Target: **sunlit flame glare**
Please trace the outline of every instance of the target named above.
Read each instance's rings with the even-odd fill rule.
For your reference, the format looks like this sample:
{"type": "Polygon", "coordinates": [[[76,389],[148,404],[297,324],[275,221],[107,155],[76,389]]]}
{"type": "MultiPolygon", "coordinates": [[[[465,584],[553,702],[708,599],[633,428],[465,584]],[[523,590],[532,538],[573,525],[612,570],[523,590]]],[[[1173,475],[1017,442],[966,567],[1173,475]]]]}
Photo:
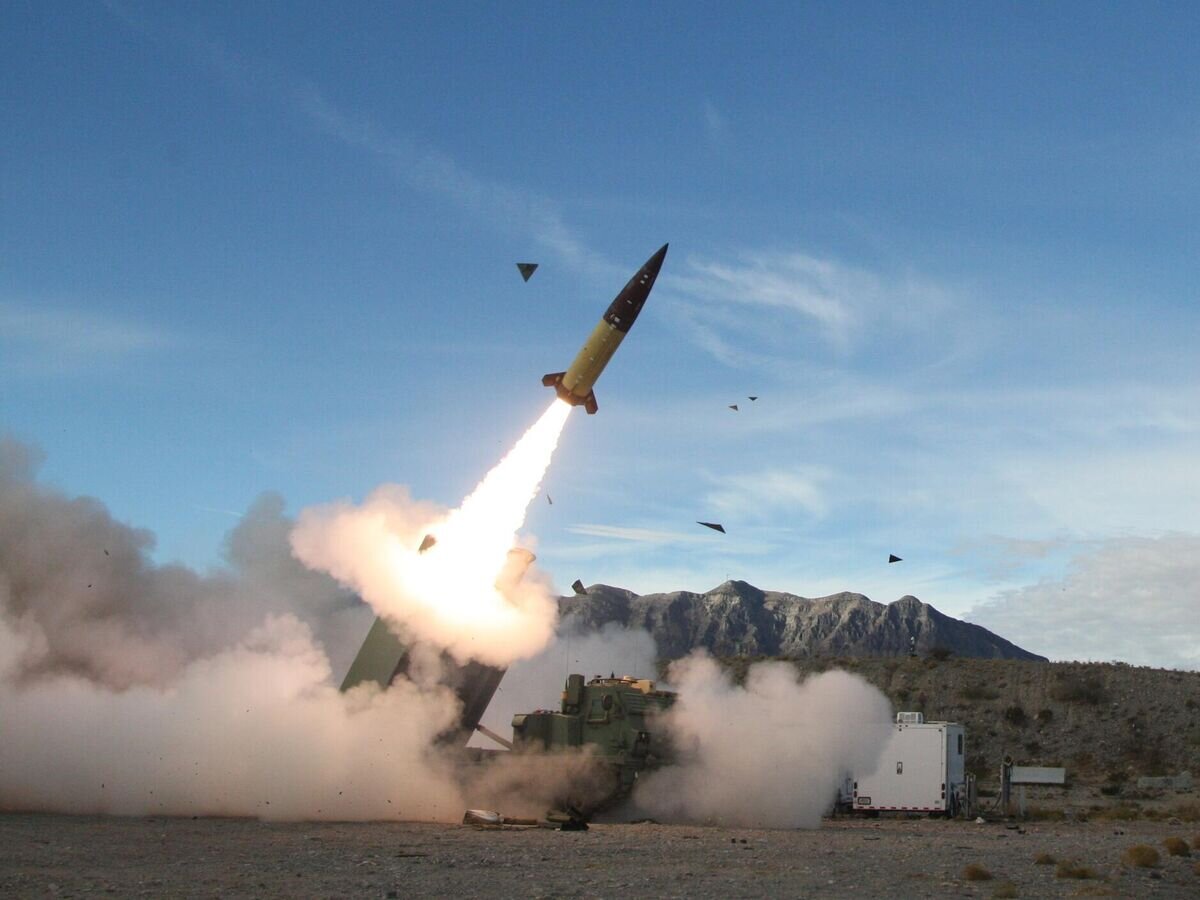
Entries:
{"type": "Polygon", "coordinates": [[[477,630],[509,630],[522,616],[522,611],[496,588],[496,581],[524,522],[528,506],[537,494],[572,406],[557,399],[463,502],[443,521],[428,528],[438,543],[423,553],[397,539],[392,542],[390,567],[398,590],[408,597],[418,600],[443,622],[477,630]]]}

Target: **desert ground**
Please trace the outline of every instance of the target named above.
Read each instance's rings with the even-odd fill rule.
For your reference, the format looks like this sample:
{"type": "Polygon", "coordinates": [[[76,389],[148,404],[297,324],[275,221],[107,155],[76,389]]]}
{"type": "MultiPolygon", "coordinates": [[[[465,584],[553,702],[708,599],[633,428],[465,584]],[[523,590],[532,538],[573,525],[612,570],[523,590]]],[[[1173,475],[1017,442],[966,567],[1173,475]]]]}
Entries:
{"type": "Polygon", "coordinates": [[[163,897],[515,897],[792,897],[1095,896],[1194,898],[1200,895],[1199,850],[1186,857],[1168,855],[1162,841],[1178,835],[1192,844],[1198,825],[1165,821],[1107,822],[985,822],[914,819],[831,819],[815,830],[764,830],[648,824],[600,824],[583,833],[531,828],[405,823],[284,823],[239,819],[135,818],[10,814],[0,816],[0,897],[163,897]],[[1122,864],[1123,852],[1138,843],[1157,847],[1162,859],[1151,869],[1122,864]],[[979,866],[992,876],[988,881],[967,878],[967,866],[979,866]],[[1058,863],[1072,863],[1080,877],[1064,877],[1058,863]],[[1036,861],[1041,853],[1054,857],[1054,863],[1036,861]]]}

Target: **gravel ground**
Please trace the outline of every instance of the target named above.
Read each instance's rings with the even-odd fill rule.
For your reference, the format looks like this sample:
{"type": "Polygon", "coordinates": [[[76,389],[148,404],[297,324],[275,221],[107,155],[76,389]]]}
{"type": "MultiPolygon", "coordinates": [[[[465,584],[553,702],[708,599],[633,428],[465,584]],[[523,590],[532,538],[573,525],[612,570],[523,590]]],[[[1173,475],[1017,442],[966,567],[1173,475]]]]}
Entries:
{"type": "Polygon", "coordinates": [[[1163,838],[1175,835],[1191,840],[1198,826],[1161,823],[1031,823],[1015,826],[924,820],[830,820],[813,832],[641,824],[594,825],[589,832],[561,832],[532,828],[490,828],[404,823],[281,823],[224,819],[120,818],[0,814],[0,897],[90,896],[421,897],[761,897],[769,896],[876,897],[992,896],[1007,881],[999,896],[1044,897],[1073,896],[1200,897],[1199,851],[1187,858],[1163,856],[1157,869],[1122,867],[1121,852],[1139,842],[1162,848],[1163,838]],[[1082,881],[1056,878],[1055,866],[1034,863],[1041,852],[1093,868],[1096,877],[1082,881]],[[966,881],[963,869],[972,862],[991,872],[993,881],[966,881]]]}

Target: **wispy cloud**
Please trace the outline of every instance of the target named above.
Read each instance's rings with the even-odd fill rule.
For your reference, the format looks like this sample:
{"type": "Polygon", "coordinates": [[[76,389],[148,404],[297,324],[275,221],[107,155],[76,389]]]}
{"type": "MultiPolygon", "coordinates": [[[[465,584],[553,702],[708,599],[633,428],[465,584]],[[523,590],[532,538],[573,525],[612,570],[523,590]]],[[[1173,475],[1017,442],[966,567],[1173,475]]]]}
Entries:
{"type": "Polygon", "coordinates": [[[553,202],[533,191],[513,187],[480,177],[466,170],[447,154],[434,148],[420,146],[408,136],[389,133],[368,119],[336,108],[315,86],[297,81],[288,92],[292,106],[323,132],[344,144],[371,153],[396,176],[414,189],[442,196],[471,213],[504,228],[518,227],[526,231],[546,250],[556,255],[561,262],[577,271],[606,275],[616,271],[616,267],[588,248],[566,223],[553,202]]]}
{"type": "Polygon", "coordinates": [[[224,515],[240,519],[244,518],[244,513],[239,512],[232,510],[214,507],[199,505],[194,505],[194,508],[201,511],[224,515]]]}
{"type": "Polygon", "coordinates": [[[668,320],[677,328],[683,331],[690,342],[729,368],[759,368],[769,364],[769,357],[738,342],[726,325],[728,317],[720,311],[704,310],[691,303],[680,300],[668,294],[656,303],[656,307],[668,314],[668,320]]]}
{"type": "Polygon", "coordinates": [[[136,353],[161,349],[169,344],[168,335],[151,327],[90,311],[67,308],[35,307],[0,301],[0,345],[3,349],[4,368],[28,374],[46,374],[65,373],[116,360],[136,353]]]}
{"type": "Polygon", "coordinates": [[[183,48],[190,57],[233,91],[250,96],[264,97],[290,110],[328,138],[375,158],[389,173],[414,190],[443,198],[499,230],[519,229],[571,270],[588,275],[611,276],[620,269],[591,248],[568,226],[554,201],[534,191],[492,180],[466,170],[449,155],[406,134],[395,132],[366,116],[338,106],[313,82],[265,61],[240,54],[191,25],[153,21],[115,0],[102,0],[111,13],[128,26],[151,40],[183,48]]]}
{"type": "Polygon", "coordinates": [[[842,269],[829,262],[798,253],[769,255],[760,253],[747,255],[734,264],[692,258],[687,261],[688,273],[672,279],[674,289],[700,302],[762,307],[794,313],[812,320],[832,343],[842,346],[846,344],[859,317],[853,300],[865,289],[875,292],[879,289],[873,279],[865,279],[861,273],[842,269]]]}
{"type": "Polygon", "coordinates": [[[700,534],[689,534],[678,532],[638,527],[595,524],[585,524],[569,525],[566,530],[577,535],[659,546],[678,544],[698,544],[711,542],[712,537],[700,534]]]}
{"type": "Polygon", "coordinates": [[[1101,446],[1064,448],[1034,456],[1015,452],[1000,464],[1000,478],[1013,491],[1019,492],[1044,513],[1047,523],[1082,534],[1200,529],[1200,469],[1196,464],[1198,448],[1195,439],[1185,439],[1166,446],[1122,449],[1101,446]]]}
{"type": "Polygon", "coordinates": [[[717,146],[723,145],[728,136],[728,125],[725,117],[711,100],[706,99],[703,104],[702,111],[702,118],[706,134],[710,143],[717,146]]]}
{"type": "Polygon", "coordinates": [[[801,346],[812,350],[820,345],[840,358],[885,334],[894,342],[899,335],[919,336],[937,350],[929,358],[953,356],[960,341],[947,314],[957,302],[951,290],[909,273],[886,275],[803,252],[750,251],[725,259],[689,257],[682,272],[669,277],[668,290],[680,309],[678,319],[695,343],[729,366],[748,367],[789,361],[801,346]],[[936,340],[930,340],[930,326],[935,326],[936,340]]]}
{"type": "Polygon", "coordinates": [[[801,512],[817,519],[826,515],[829,506],[824,487],[831,477],[831,473],[822,467],[802,466],[790,469],[774,468],[717,477],[713,480],[717,486],[707,494],[706,500],[709,507],[724,515],[732,515],[744,520],[759,521],[769,518],[780,511],[801,512]]]}
{"type": "Polygon", "coordinates": [[[1003,592],[970,612],[969,618],[1026,647],[1054,658],[1116,660],[1159,667],[1200,669],[1200,618],[1197,614],[1196,586],[1200,581],[1200,534],[1172,534],[1156,538],[1121,538],[1105,541],[1072,560],[1066,576],[1003,592]]]}
{"type": "MultiPolygon", "coordinates": [[[[1040,539],[1018,538],[1000,535],[986,535],[981,538],[964,541],[948,551],[948,556],[969,560],[973,573],[978,575],[978,569],[982,566],[989,580],[1011,582],[1020,572],[1071,549],[1078,550],[1083,542],[1063,535],[1040,539]]],[[[945,578],[962,577],[962,568],[946,573],[945,578]]]]}

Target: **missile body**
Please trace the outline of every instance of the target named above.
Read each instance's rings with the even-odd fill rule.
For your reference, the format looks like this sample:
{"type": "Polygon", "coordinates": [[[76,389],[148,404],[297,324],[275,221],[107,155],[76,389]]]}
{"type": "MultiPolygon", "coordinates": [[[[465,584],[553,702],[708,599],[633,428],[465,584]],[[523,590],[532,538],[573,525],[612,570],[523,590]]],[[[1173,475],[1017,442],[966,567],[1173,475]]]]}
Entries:
{"type": "Polygon", "coordinates": [[[593,386],[614,354],[639,314],[654,284],[669,246],[664,244],[635,274],[612,302],[600,322],[593,331],[566,372],[549,373],[542,378],[543,385],[554,387],[558,396],[572,405],[583,405],[588,414],[594,414],[598,408],[593,386]]]}

